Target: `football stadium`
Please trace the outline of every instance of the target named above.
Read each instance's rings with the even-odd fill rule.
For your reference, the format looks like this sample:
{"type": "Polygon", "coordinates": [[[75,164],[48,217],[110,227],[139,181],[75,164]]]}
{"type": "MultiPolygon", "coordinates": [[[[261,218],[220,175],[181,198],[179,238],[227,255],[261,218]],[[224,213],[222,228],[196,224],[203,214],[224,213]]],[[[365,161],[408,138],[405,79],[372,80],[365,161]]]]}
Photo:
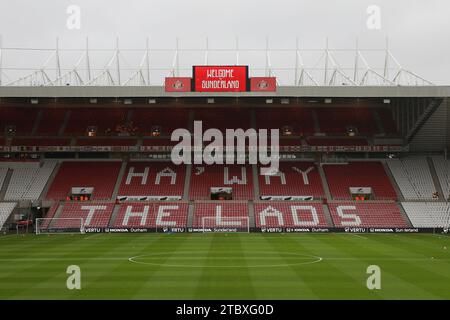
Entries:
{"type": "Polygon", "coordinates": [[[337,49],[327,40],[323,49],[304,49],[297,40],[291,48],[273,48],[268,38],[263,47],[251,49],[241,47],[237,38],[234,47],[218,49],[207,43],[200,48],[184,48],[177,38],[174,48],[150,48],[148,39],[142,49],[123,48],[118,40],[112,49],[99,49],[87,39],[85,47],[67,49],[57,40],[54,48],[0,46],[0,147],[0,299],[84,299],[218,300],[377,299],[450,299],[450,87],[438,84],[401,65],[389,45],[374,50],[356,42],[353,48],[337,49]],[[43,60],[32,67],[18,68],[17,64],[43,60]],[[137,67],[131,68],[125,63],[135,57],[137,67]],[[153,64],[156,55],[164,56],[164,62],[153,64]]]}

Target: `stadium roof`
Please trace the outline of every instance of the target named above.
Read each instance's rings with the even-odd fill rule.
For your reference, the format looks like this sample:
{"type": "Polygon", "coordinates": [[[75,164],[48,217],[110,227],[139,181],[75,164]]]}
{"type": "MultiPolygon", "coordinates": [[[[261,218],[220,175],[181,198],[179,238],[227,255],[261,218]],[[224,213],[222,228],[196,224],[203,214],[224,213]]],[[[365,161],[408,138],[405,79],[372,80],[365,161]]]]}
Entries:
{"type": "Polygon", "coordinates": [[[24,98],[29,97],[71,98],[82,97],[126,97],[130,98],[135,97],[264,97],[268,96],[279,97],[362,97],[412,97],[450,97],[450,86],[338,86],[281,86],[277,88],[277,92],[266,93],[264,92],[242,92],[236,93],[232,92],[220,93],[186,92],[182,93],[166,92],[164,86],[89,86],[85,87],[75,86],[53,86],[49,87],[11,86],[0,87],[0,97],[20,97],[24,98]]]}

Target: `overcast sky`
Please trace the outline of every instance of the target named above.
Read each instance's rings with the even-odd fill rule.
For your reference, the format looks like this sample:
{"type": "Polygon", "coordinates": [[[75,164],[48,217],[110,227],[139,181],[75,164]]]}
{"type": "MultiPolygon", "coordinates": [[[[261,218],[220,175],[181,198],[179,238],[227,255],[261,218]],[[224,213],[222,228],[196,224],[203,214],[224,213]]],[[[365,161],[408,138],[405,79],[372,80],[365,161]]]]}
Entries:
{"type": "MultiPolygon", "coordinates": [[[[61,48],[82,48],[88,35],[91,48],[112,48],[115,44],[115,38],[119,36],[121,48],[144,48],[146,36],[151,38],[151,48],[175,48],[175,37],[180,38],[180,46],[187,48],[204,47],[207,36],[210,48],[233,48],[238,36],[240,48],[265,48],[265,37],[269,36],[271,48],[294,48],[296,36],[304,48],[323,48],[327,36],[331,48],[354,48],[357,36],[362,48],[384,48],[385,38],[389,37],[391,50],[402,65],[437,84],[450,84],[450,0],[311,0],[226,0],[129,0],[125,1],[99,0],[1,0],[0,5],[0,30],[4,47],[28,47],[47,48],[55,46],[55,38],[59,36],[61,48]],[[68,13],[67,8],[71,5],[77,5],[81,10],[80,19],[82,28],[71,30],[67,28],[68,13]],[[368,29],[367,20],[374,16],[366,12],[369,5],[377,5],[381,11],[380,29],[368,29]]],[[[45,58],[39,56],[15,59],[10,52],[5,52],[3,66],[40,65],[45,58]]],[[[166,54],[167,59],[154,57],[153,66],[168,67],[173,57],[166,54]]],[[[282,56],[278,57],[274,54],[272,63],[274,67],[285,67],[286,61],[282,56]]],[[[198,57],[190,59],[188,55],[180,63],[186,65],[203,61],[198,57]]],[[[211,63],[230,63],[220,56],[211,54],[211,63]]],[[[138,65],[140,58],[128,56],[129,65],[138,65]]],[[[254,58],[254,68],[261,67],[264,58],[254,58]]],[[[252,59],[243,55],[241,63],[251,63],[252,59]]],[[[66,58],[62,63],[73,64],[73,58],[66,58]]],[[[105,67],[106,61],[98,61],[98,68],[105,67]]],[[[310,65],[315,62],[312,56],[310,65]]],[[[379,60],[374,63],[379,67],[379,60]]]]}

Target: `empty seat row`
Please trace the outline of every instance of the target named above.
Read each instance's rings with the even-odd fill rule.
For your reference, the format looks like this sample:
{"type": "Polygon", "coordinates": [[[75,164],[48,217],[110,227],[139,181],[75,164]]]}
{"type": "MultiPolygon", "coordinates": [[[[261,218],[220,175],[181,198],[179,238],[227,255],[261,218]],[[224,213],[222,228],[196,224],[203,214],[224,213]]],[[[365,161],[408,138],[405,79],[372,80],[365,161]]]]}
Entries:
{"type": "MultiPolygon", "coordinates": [[[[313,202],[279,202],[273,201],[257,202],[252,205],[243,201],[209,201],[194,203],[192,228],[228,228],[247,229],[250,223],[249,206],[253,206],[255,226],[259,228],[272,227],[292,228],[299,227],[379,227],[388,228],[409,226],[407,220],[403,217],[397,204],[389,203],[331,202],[328,206],[333,223],[328,223],[323,203],[313,202]]],[[[81,226],[82,220],[85,227],[144,228],[186,227],[188,222],[188,204],[184,202],[130,202],[118,204],[115,211],[113,202],[103,202],[93,201],[84,203],[65,203],[59,216],[55,216],[56,208],[52,208],[48,214],[48,218],[59,218],[45,224],[53,228],[76,228],[81,226]]],[[[440,210],[433,221],[430,220],[428,224],[421,224],[412,219],[414,226],[442,226],[448,222],[448,214],[449,210],[448,205],[433,210],[440,210]]],[[[403,206],[407,209],[408,204],[403,206]]]]}
{"type": "Polygon", "coordinates": [[[46,161],[41,164],[37,162],[27,162],[23,163],[17,162],[1,163],[0,166],[4,168],[8,168],[12,170],[12,174],[5,195],[5,200],[9,201],[14,200],[37,200],[43,191],[56,165],[56,161],[46,161]]]}
{"type": "Polygon", "coordinates": [[[371,188],[374,199],[381,200],[393,200],[397,199],[397,195],[387,175],[381,162],[364,162],[351,162],[347,164],[324,164],[323,169],[325,173],[330,191],[334,200],[350,199],[351,195],[350,188],[371,188]]]}
{"type": "Polygon", "coordinates": [[[16,203],[12,202],[1,202],[0,205],[0,229],[2,229],[9,216],[10,216],[16,206],[16,203]]]}
{"type": "Polygon", "coordinates": [[[443,157],[432,157],[437,176],[441,187],[444,194],[444,198],[448,200],[450,197],[450,161],[446,159],[443,157]]]}
{"type": "Polygon", "coordinates": [[[433,199],[433,194],[436,190],[433,181],[426,157],[420,158],[412,158],[389,160],[387,163],[405,199],[433,199]]]}
{"type": "Polygon", "coordinates": [[[410,220],[414,227],[423,228],[450,228],[450,204],[447,202],[402,202],[401,205],[402,205],[410,220]]]}

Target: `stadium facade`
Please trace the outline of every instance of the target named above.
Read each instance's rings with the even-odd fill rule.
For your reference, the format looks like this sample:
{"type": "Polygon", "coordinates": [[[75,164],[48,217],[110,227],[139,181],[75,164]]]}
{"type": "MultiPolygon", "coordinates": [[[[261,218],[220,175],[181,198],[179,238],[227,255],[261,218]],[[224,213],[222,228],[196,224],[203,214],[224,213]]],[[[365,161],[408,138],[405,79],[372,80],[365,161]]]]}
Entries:
{"type": "MultiPolygon", "coordinates": [[[[280,232],[447,232],[450,224],[450,161],[446,158],[450,140],[449,120],[450,104],[450,87],[434,85],[408,71],[402,71],[421,81],[422,85],[404,85],[389,79],[373,71],[386,85],[375,85],[350,79],[340,68],[333,66],[328,85],[277,86],[276,91],[214,92],[169,92],[165,86],[134,85],[92,85],[57,84],[53,81],[26,86],[14,81],[0,87],[0,228],[14,232],[33,226],[38,233],[59,232],[224,232],[247,231],[280,232]],[[178,128],[192,129],[195,120],[201,120],[205,128],[280,129],[280,169],[272,176],[259,175],[258,165],[241,164],[223,165],[173,165],[170,157],[174,142],[170,140],[171,132],[178,128]],[[339,77],[347,81],[335,86],[332,80],[339,77]]],[[[76,69],[66,73],[71,78],[76,69]]]]}

